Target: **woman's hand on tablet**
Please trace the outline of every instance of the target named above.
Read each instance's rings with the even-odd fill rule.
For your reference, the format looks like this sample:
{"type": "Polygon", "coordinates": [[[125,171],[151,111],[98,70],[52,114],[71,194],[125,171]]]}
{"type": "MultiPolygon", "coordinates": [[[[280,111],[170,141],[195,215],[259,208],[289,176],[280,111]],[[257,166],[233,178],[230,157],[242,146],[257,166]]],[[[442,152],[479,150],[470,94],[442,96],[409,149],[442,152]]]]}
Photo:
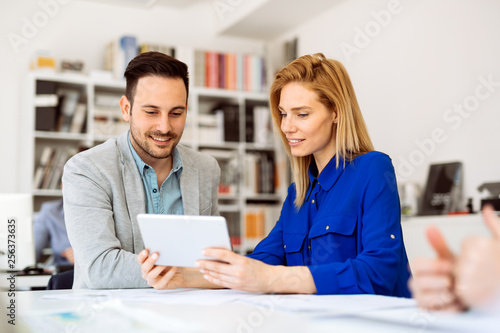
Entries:
{"type": "Polygon", "coordinates": [[[309,294],[317,292],[313,278],[308,267],[302,266],[294,266],[290,267],[269,265],[258,260],[252,259],[235,253],[229,250],[223,249],[210,248],[205,250],[203,255],[216,258],[219,261],[207,260],[198,260],[197,264],[207,281],[223,287],[253,292],[300,293],[309,294]]]}
{"type": "Polygon", "coordinates": [[[254,260],[238,254],[226,249],[210,248],[204,251],[204,256],[215,257],[219,261],[211,260],[198,260],[196,264],[199,268],[205,279],[210,282],[223,287],[253,292],[271,292],[271,286],[273,279],[273,272],[276,266],[268,265],[260,261],[254,260]]]}

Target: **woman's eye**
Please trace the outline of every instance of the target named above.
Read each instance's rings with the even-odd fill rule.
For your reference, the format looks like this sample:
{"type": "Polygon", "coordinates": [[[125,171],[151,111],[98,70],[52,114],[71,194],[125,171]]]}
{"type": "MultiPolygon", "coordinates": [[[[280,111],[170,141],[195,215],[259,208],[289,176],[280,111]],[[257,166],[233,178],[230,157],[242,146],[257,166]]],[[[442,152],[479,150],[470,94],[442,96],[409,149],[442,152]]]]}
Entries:
{"type": "Polygon", "coordinates": [[[298,115],[300,118],[304,118],[308,116],[308,114],[306,113],[301,113],[298,115]]]}
{"type": "Polygon", "coordinates": [[[280,117],[283,117],[281,118],[286,117],[286,114],[284,113],[280,113],[280,117]]]}

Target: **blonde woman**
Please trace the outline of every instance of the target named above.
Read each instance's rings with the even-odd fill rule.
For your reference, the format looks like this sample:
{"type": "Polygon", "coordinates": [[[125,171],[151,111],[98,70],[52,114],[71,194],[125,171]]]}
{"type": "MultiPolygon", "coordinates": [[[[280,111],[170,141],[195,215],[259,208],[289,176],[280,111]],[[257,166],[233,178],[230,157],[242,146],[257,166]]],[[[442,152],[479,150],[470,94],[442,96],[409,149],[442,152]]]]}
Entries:
{"type": "Polygon", "coordinates": [[[410,276],[400,223],[400,207],[393,166],[388,156],[374,150],[349,77],[344,67],[337,61],[325,58],[322,53],[300,57],[279,71],[271,87],[270,98],[272,117],[290,159],[295,182],[290,186],[279,219],[270,234],[257,246],[252,254],[243,256],[221,249],[206,249],[205,254],[219,259],[225,263],[203,260],[198,261],[199,269],[156,266],[157,252],[148,258],[149,253],[146,249],[139,255],[143,276],[151,286],[159,289],[182,287],[223,287],[258,292],[321,294],[375,294],[406,297],[410,296],[407,283],[410,276]]]}

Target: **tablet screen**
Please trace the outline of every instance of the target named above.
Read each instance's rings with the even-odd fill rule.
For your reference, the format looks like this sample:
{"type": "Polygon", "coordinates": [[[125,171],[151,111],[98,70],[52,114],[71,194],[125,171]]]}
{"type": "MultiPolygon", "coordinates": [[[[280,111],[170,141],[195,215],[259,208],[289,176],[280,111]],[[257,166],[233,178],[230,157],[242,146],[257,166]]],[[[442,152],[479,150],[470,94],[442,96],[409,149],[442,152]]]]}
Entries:
{"type": "Polygon", "coordinates": [[[159,257],[156,264],[166,266],[195,267],[195,262],[199,259],[215,259],[210,257],[206,257],[201,254],[202,250],[210,247],[219,248],[231,249],[231,245],[225,218],[221,216],[199,216],[177,215],[147,214],[139,214],[137,217],[140,229],[144,242],[145,247],[150,253],[159,252],[159,257]]]}

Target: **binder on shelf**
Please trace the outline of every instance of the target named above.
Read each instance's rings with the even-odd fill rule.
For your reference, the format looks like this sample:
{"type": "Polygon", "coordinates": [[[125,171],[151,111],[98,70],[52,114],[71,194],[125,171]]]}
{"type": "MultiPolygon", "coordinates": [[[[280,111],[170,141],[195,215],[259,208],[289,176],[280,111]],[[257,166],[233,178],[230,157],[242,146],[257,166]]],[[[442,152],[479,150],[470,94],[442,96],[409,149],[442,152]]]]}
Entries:
{"type": "Polygon", "coordinates": [[[58,116],[57,107],[36,107],[35,112],[35,130],[40,131],[57,131],[58,116]]]}

